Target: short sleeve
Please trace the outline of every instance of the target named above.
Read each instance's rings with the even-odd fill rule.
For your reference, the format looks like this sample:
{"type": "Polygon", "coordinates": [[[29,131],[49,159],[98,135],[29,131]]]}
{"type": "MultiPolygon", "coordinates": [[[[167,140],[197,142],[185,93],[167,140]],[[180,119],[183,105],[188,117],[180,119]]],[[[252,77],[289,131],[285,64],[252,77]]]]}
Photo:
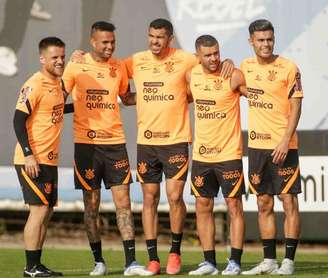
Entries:
{"type": "Polygon", "coordinates": [[[125,94],[127,91],[129,83],[129,81],[127,69],[124,62],[122,61],[119,62],[121,73],[121,80],[119,90],[119,95],[125,95],[125,94]]]}
{"type": "Polygon", "coordinates": [[[63,80],[66,92],[70,94],[72,91],[75,85],[75,69],[74,71],[75,65],[74,67],[74,62],[69,62],[66,67],[64,73],[62,77],[62,81],[63,80]]]}
{"type": "Polygon", "coordinates": [[[301,98],[303,97],[303,93],[301,81],[301,74],[299,70],[296,65],[292,64],[289,72],[287,78],[287,88],[288,98],[301,98]]]}
{"type": "Polygon", "coordinates": [[[133,56],[131,56],[129,57],[124,60],[124,64],[126,68],[128,78],[130,79],[133,78],[133,56]]]}
{"type": "Polygon", "coordinates": [[[23,86],[20,91],[19,96],[16,107],[16,109],[28,114],[32,114],[31,113],[35,108],[38,104],[41,98],[41,95],[42,91],[40,87],[40,85],[33,85],[33,83],[26,82],[23,86]]]}

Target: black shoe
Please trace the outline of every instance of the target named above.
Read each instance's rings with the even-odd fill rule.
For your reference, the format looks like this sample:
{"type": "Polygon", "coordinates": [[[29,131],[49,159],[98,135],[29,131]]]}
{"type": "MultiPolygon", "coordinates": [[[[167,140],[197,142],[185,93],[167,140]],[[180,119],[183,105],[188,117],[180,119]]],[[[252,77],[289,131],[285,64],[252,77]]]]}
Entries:
{"type": "Polygon", "coordinates": [[[46,267],[45,265],[41,264],[40,267],[41,268],[46,272],[47,272],[51,274],[51,276],[63,276],[63,273],[61,272],[54,271],[46,267]]]}
{"type": "Polygon", "coordinates": [[[23,273],[23,277],[52,277],[52,274],[47,271],[39,265],[36,265],[31,268],[32,269],[27,269],[25,268],[23,273]]]}

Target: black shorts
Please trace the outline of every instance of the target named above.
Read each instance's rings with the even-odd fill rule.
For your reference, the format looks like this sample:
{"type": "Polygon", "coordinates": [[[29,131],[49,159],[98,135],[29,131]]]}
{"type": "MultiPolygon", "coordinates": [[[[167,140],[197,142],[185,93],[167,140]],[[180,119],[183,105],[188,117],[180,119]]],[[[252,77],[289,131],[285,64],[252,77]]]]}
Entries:
{"type": "Polygon", "coordinates": [[[188,170],[188,143],[177,143],[179,144],[165,145],[145,145],[137,144],[137,180],[142,183],[160,183],[162,180],[163,171],[166,179],[172,179],[186,181],[188,170]]]}
{"type": "Polygon", "coordinates": [[[216,197],[219,191],[220,187],[222,188],[222,193],[225,198],[229,198],[238,197],[245,193],[245,187],[243,174],[242,159],[235,160],[227,161],[215,163],[209,163],[198,161],[192,160],[191,185],[191,194],[197,197],[210,197],[208,198],[216,197]]]}
{"type": "Polygon", "coordinates": [[[102,145],[88,144],[75,143],[74,160],[74,175],[75,187],[76,189],[91,190],[100,189],[102,179],[104,183],[107,190],[112,186],[119,185],[125,185],[130,184],[132,180],[128,156],[125,144],[102,145]]]}
{"type": "Polygon", "coordinates": [[[273,163],[271,154],[273,150],[258,149],[248,148],[249,174],[249,184],[251,193],[256,194],[261,194],[278,195],[283,193],[296,194],[301,193],[301,187],[300,172],[298,151],[295,149],[290,149],[284,162],[281,166],[273,163]]]}
{"type": "Polygon", "coordinates": [[[25,171],[25,165],[15,165],[15,167],[22,190],[25,203],[31,205],[45,205],[51,207],[57,206],[58,194],[58,175],[57,166],[52,166],[43,164],[39,164],[40,169],[39,176],[33,179],[34,178],[29,177],[25,171]]]}

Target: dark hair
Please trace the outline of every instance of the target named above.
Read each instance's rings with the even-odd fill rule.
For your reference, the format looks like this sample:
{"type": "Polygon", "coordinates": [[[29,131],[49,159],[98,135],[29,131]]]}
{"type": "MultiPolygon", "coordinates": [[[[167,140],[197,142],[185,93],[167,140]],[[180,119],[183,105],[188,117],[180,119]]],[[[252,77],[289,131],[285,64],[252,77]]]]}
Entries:
{"type": "Polygon", "coordinates": [[[274,28],[271,22],[265,19],[258,19],[260,20],[253,21],[249,26],[249,33],[251,36],[254,32],[259,31],[265,31],[272,30],[270,31],[274,32],[274,28]]]}
{"type": "Polygon", "coordinates": [[[213,45],[218,45],[218,42],[215,37],[214,37],[210,35],[202,35],[197,38],[195,42],[195,46],[196,50],[200,48],[201,46],[210,47],[215,46],[213,45]]]}
{"type": "Polygon", "coordinates": [[[160,29],[164,28],[165,29],[168,36],[172,36],[173,34],[173,26],[171,22],[167,20],[162,18],[159,18],[154,20],[150,23],[149,28],[160,29]]]}
{"type": "Polygon", "coordinates": [[[114,32],[116,28],[113,24],[108,22],[102,21],[98,21],[94,23],[91,28],[91,36],[94,32],[98,31],[101,31],[114,32]]]}
{"type": "Polygon", "coordinates": [[[41,53],[42,51],[47,49],[48,47],[53,46],[61,47],[65,47],[65,43],[60,39],[56,37],[45,37],[47,38],[43,38],[39,43],[39,52],[41,53]]]}

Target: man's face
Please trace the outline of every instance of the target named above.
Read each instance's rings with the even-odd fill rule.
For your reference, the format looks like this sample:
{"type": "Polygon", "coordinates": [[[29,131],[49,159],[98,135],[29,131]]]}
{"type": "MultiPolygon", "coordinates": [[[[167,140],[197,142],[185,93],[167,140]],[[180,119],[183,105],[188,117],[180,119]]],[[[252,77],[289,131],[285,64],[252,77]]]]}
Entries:
{"type": "Polygon", "coordinates": [[[210,73],[213,73],[217,71],[220,63],[220,56],[219,47],[217,43],[216,45],[208,47],[204,46],[200,46],[197,50],[197,55],[199,58],[200,62],[205,70],[210,73]]]}
{"type": "Polygon", "coordinates": [[[149,48],[154,55],[158,56],[160,55],[168,49],[173,37],[172,36],[168,36],[166,30],[163,28],[159,29],[155,29],[151,27],[149,28],[148,37],[148,42],[149,48]]]}
{"type": "Polygon", "coordinates": [[[49,47],[41,52],[40,57],[41,64],[43,65],[44,70],[45,70],[51,75],[55,77],[55,78],[60,77],[63,75],[65,64],[65,47],[50,46],[49,47]]]}
{"type": "Polygon", "coordinates": [[[96,31],[92,34],[91,39],[91,44],[93,48],[94,53],[100,58],[104,59],[105,60],[111,58],[113,53],[115,49],[115,36],[114,32],[102,31],[96,31]]]}
{"type": "Polygon", "coordinates": [[[266,30],[268,31],[255,31],[251,36],[249,40],[250,43],[253,48],[256,55],[257,56],[263,59],[267,59],[272,57],[274,48],[274,33],[270,30],[266,30]]]}

